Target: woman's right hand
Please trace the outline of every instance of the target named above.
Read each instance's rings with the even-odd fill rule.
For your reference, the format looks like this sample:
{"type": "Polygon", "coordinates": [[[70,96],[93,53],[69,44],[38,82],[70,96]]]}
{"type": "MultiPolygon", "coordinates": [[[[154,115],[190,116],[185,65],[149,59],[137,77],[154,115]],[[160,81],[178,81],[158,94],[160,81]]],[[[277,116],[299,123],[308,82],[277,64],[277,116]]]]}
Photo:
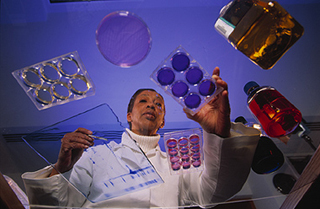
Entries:
{"type": "Polygon", "coordinates": [[[59,173],[63,173],[73,168],[74,164],[78,161],[82,154],[84,150],[94,145],[94,139],[88,136],[92,134],[92,131],[89,130],[84,128],[79,128],[73,132],[65,134],[63,138],[61,140],[61,146],[58,158],[58,160],[55,165],[55,169],[53,169],[50,175],[51,176],[52,176],[59,173]]]}

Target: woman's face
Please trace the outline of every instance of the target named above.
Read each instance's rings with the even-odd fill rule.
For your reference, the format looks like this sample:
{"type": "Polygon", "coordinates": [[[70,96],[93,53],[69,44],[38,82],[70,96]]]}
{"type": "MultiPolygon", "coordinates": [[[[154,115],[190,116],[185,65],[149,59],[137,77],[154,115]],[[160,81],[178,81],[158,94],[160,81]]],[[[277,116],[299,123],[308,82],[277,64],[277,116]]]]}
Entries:
{"type": "Polygon", "coordinates": [[[133,107],[132,112],[127,113],[127,118],[128,122],[131,122],[131,130],[135,133],[141,135],[149,135],[147,136],[155,135],[158,129],[164,127],[164,120],[165,110],[164,101],[160,95],[156,92],[148,90],[144,90],[136,98],[133,107]]]}

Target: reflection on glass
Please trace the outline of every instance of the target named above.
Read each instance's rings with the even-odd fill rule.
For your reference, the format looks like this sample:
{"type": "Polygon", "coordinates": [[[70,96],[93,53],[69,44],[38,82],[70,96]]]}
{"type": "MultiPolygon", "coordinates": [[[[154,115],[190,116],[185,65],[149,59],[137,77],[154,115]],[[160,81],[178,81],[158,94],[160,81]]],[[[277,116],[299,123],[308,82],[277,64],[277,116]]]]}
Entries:
{"type": "Polygon", "coordinates": [[[296,182],[296,179],[291,175],[283,173],[277,173],[273,178],[273,183],[277,190],[281,192],[283,194],[289,194],[291,190],[296,182]]]}
{"type": "Polygon", "coordinates": [[[95,136],[106,138],[107,140],[95,139],[95,145],[85,150],[78,162],[79,166],[76,164],[70,172],[63,173],[66,179],[88,198],[89,202],[97,202],[109,199],[140,190],[159,184],[163,183],[163,181],[147,158],[124,128],[107,104],[103,104],[99,106],[58,123],[35,132],[25,136],[22,138],[50,164],[57,162],[62,139],[65,134],[74,131],[79,127],[84,127],[92,131],[95,136]],[[130,139],[124,146],[121,142],[123,137],[130,139]],[[82,169],[84,165],[94,170],[95,172],[82,169]],[[93,172],[94,178],[90,175],[86,172],[93,172]],[[92,177],[92,182],[88,183],[88,180],[92,177]]]}
{"type": "Polygon", "coordinates": [[[261,136],[258,143],[253,160],[252,165],[252,170],[258,174],[268,174],[273,172],[279,169],[284,163],[284,157],[282,153],[270,138],[263,136],[261,136]]]}

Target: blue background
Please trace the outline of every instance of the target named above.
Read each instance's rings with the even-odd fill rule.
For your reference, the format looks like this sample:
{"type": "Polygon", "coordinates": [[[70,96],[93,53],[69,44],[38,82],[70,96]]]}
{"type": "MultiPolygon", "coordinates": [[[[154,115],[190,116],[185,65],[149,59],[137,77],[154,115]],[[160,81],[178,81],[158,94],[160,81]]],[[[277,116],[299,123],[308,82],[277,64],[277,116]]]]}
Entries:
{"type": "Polygon", "coordinates": [[[219,15],[219,10],[229,1],[225,0],[174,0],[147,1],[141,0],[107,1],[100,1],[50,4],[48,0],[1,0],[0,37],[0,128],[21,127],[43,127],[57,122],[104,103],[108,103],[122,122],[126,124],[126,110],[130,97],[138,88],[151,87],[162,93],[165,98],[167,113],[166,117],[167,125],[190,123],[183,112],[181,106],[150,80],[149,76],[157,67],[177,46],[181,45],[199,62],[201,66],[211,74],[215,67],[219,66],[221,70],[221,77],[228,83],[229,87],[232,120],[241,115],[251,119],[252,117],[246,105],[246,96],[242,89],[246,82],[254,80],[261,85],[270,85],[276,88],[302,112],[304,118],[311,118],[318,117],[320,113],[320,99],[319,92],[320,86],[319,31],[320,19],[318,12],[320,8],[320,3],[316,0],[281,0],[277,1],[305,28],[305,33],[302,37],[280,60],[271,70],[264,70],[254,64],[244,55],[232,47],[214,28],[214,24],[219,15]],[[96,87],[96,94],[87,98],[52,107],[48,109],[39,111],[10,73],[16,70],[77,50],[84,64],[96,87]],[[110,63],[101,55],[95,42],[95,32],[100,21],[108,14],[119,10],[126,10],[134,13],[143,19],[151,31],[152,45],[150,53],[141,63],[129,68],[122,68],[110,63]]]}

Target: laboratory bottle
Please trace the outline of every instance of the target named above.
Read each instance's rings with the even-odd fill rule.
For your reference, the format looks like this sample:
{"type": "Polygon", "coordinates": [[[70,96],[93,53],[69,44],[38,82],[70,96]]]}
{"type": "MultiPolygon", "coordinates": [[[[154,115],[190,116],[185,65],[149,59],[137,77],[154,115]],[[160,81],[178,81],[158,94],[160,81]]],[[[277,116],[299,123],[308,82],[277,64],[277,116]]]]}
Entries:
{"type": "Polygon", "coordinates": [[[248,107],[250,111],[261,125],[262,128],[269,137],[273,137],[277,138],[279,137],[286,136],[295,130],[295,129],[300,123],[302,119],[301,112],[273,87],[269,86],[259,86],[255,81],[249,81],[244,87],[244,92],[248,95],[247,102],[248,107]]]}
{"type": "Polygon", "coordinates": [[[214,27],[221,35],[225,37],[234,48],[240,51],[250,59],[250,60],[263,69],[271,69],[276,63],[286,52],[304,33],[304,29],[277,1],[255,0],[233,0],[223,7],[217,20],[214,27]]]}

